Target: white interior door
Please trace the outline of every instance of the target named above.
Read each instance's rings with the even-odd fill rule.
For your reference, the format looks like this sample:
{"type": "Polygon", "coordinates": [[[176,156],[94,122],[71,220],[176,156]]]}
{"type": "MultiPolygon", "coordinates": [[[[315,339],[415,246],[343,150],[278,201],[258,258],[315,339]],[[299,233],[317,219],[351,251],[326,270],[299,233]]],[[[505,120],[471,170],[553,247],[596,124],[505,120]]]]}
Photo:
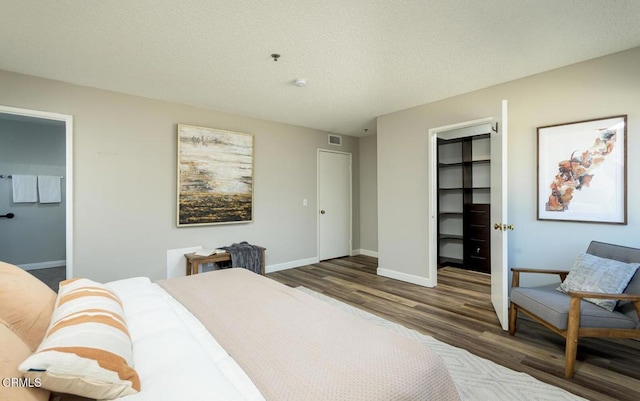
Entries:
{"type": "Polygon", "coordinates": [[[493,127],[498,129],[491,132],[491,224],[493,228],[491,232],[491,298],[493,306],[503,329],[508,330],[508,281],[507,234],[509,226],[507,220],[507,101],[503,100],[499,111],[496,112],[493,127]]]}
{"type": "Polygon", "coordinates": [[[351,250],[351,154],[326,151],[320,150],[318,154],[318,195],[319,259],[324,260],[349,255],[351,250]]]}

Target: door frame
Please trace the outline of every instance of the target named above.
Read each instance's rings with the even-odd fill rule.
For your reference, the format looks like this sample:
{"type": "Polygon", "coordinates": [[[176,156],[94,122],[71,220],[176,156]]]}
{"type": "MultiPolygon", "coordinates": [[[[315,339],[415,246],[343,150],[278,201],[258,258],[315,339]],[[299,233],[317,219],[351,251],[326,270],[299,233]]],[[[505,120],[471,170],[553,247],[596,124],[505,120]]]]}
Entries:
{"type": "Polygon", "coordinates": [[[349,164],[350,168],[349,175],[349,254],[353,255],[353,178],[352,153],[319,148],[317,151],[317,165],[316,167],[317,171],[316,208],[317,244],[317,259],[320,260],[320,184],[321,179],[320,174],[320,157],[321,153],[331,153],[345,155],[349,156],[349,164]]]}
{"type": "MultiPolygon", "coordinates": [[[[438,190],[437,185],[438,165],[437,154],[438,138],[448,131],[458,130],[466,128],[471,129],[493,123],[494,117],[485,118],[458,123],[429,129],[428,134],[428,157],[429,161],[428,166],[429,191],[428,200],[428,211],[430,224],[428,224],[428,245],[429,253],[428,264],[429,278],[427,286],[434,287],[437,285],[437,228],[438,223],[437,208],[437,204],[438,190]]],[[[472,136],[473,132],[460,135],[459,137],[472,136]]],[[[454,139],[452,137],[447,139],[454,139]]]]}
{"type": "Polygon", "coordinates": [[[73,242],[74,235],[73,216],[73,116],[65,114],[13,107],[0,105],[0,113],[57,121],[61,121],[65,123],[65,155],[66,163],[65,176],[66,228],[66,279],[73,278],[73,242]]]}

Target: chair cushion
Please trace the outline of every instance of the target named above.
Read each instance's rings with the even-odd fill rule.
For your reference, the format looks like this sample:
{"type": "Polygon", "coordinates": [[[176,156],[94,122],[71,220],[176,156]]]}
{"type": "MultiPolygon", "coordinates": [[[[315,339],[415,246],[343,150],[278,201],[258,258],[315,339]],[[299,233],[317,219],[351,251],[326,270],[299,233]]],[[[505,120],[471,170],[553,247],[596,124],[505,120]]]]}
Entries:
{"type": "MultiPolygon", "coordinates": [[[[611,259],[603,258],[586,253],[579,253],[577,258],[566,279],[557,289],[564,292],[575,291],[582,291],[615,294],[620,294],[624,291],[640,265],[640,263],[627,263],[611,259]]],[[[609,311],[613,311],[617,304],[617,300],[613,299],[599,299],[585,298],[585,300],[601,307],[609,311]]]]}
{"type": "Polygon", "coordinates": [[[4,262],[0,262],[0,324],[4,324],[21,338],[31,351],[35,351],[42,340],[48,327],[56,298],[56,293],[34,276],[18,267],[4,262]]]}
{"type": "Polygon", "coordinates": [[[587,253],[598,257],[616,260],[627,263],[640,262],[640,249],[624,246],[600,242],[598,241],[591,241],[587,250],[587,253]]]}
{"type": "Polygon", "coordinates": [[[640,294],[640,267],[636,272],[634,276],[633,276],[624,292],[626,294],[640,294]]]}
{"type": "Polygon", "coordinates": [[[18,365],[27,357],[31,355],[31,351],[25,342],[15,333],[4,324],[0,322],[0,381],[0,400],[23,401],[47,401],[50,395],[49,391],[38,388],[40,383],[22,377],[22,373],[18,369],[18,365]]]}
{"type": "MultiPolygon", "coordinates": [[[[517,305],[536,315],[561,330],[566,330],[567,326],[571,296],[556,290],[557,284],[553,284],[544,286],[528,288],[524,287],[517,287],[512,289],[511,297],[511,301],[517,305]]],[[[617,311],[610,312],[589,302],[581,301],[581,310],[580,327],[615,328],[633,329],[639,327],[637,314],[624,314],[617,311]]]]}

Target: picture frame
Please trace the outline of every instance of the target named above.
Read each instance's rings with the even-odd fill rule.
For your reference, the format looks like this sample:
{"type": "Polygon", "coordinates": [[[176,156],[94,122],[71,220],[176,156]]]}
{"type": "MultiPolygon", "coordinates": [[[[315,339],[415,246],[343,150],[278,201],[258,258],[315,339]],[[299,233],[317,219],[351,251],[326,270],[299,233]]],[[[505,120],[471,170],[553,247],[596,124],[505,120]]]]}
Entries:
{"type": "Polygon", "coordinates": [[[626,158],[627,146],[627,114],[609,117],[545,126],[537,128],[537,220],[545,220],[615,224],[627,225],[627,162],[626,158]]]}
{"type": "Polygon", "coordinates": [[[248,223],[253,222],[254,135],[250,134],[183,124],[177,124],[177,227],[183,227],[222,224],[248,223]]]}

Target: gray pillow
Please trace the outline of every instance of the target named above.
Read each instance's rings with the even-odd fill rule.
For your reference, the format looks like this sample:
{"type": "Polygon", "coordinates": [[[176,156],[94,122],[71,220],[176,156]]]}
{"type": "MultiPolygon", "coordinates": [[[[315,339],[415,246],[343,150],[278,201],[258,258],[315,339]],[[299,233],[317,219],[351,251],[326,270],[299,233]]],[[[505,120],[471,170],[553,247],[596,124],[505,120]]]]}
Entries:
{"type": "MultiPolygon", "coordinates": [[[[619,294],[623,293],[629,282],[640,265],[640,263],[626,263],[610,259],[601,258],[587,253],[582,253],[577,256],[576,260],[567,277],[557,290],[564,292],[573,291],[598,292],[600,293],[619,294]]],[[[607,310],[612,311],[616,306],[618,300],[584,298],[586,301],[591,302],[607,310]]]]}

